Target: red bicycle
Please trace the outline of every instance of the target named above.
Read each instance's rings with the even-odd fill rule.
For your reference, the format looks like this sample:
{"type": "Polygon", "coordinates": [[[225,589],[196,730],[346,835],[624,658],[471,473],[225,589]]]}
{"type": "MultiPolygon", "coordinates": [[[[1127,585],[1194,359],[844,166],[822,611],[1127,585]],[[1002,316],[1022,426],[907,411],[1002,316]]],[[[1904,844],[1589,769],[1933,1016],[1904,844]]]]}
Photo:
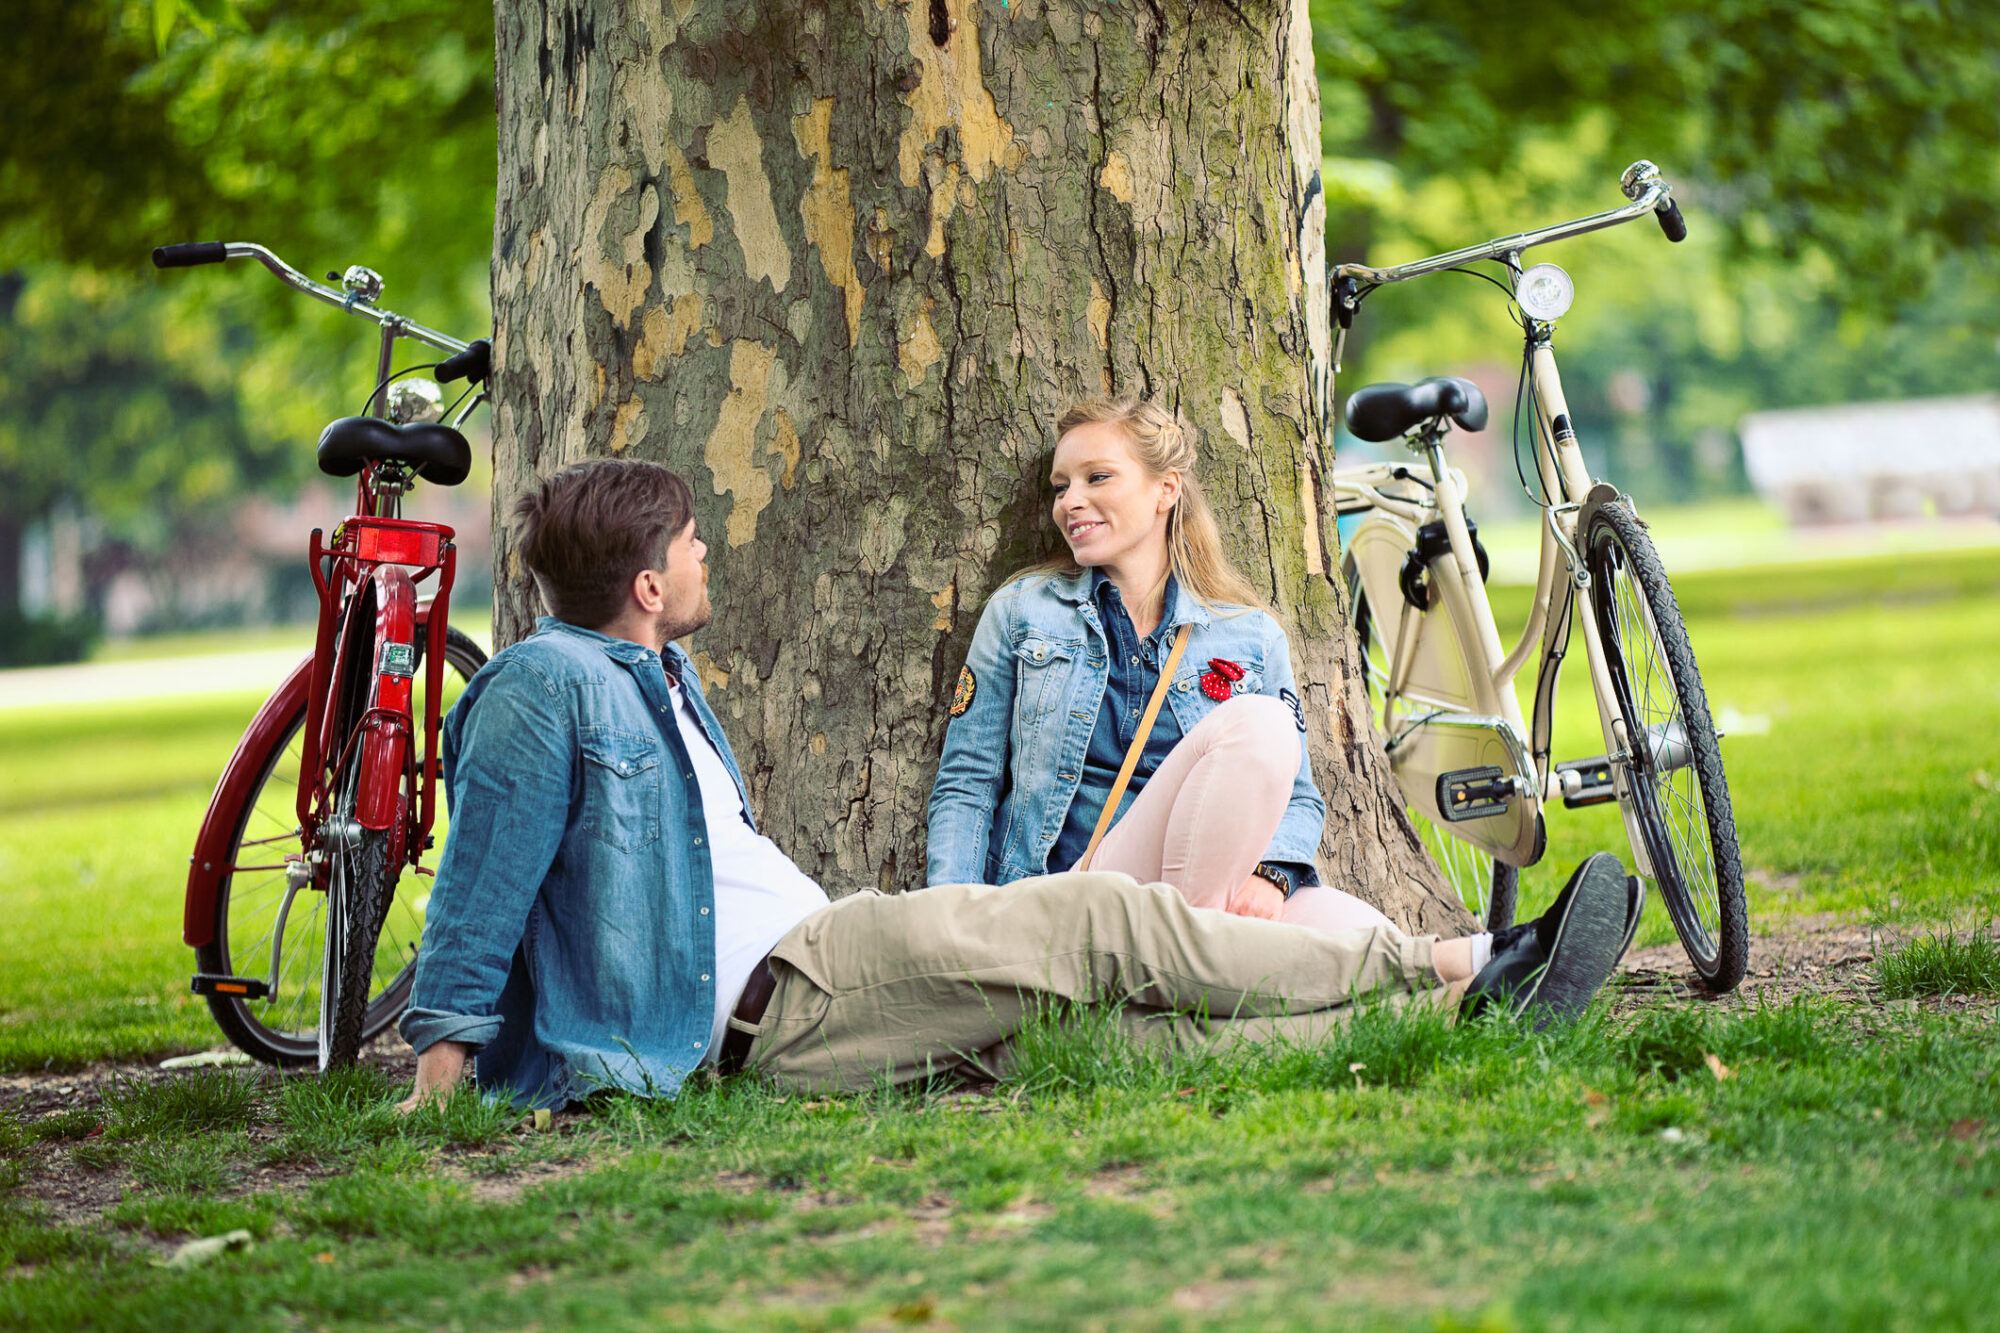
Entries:
{"type": "Polygon", "coordinates": [[[357,480],[356,506],[327,539],[315,528],[307,552],[320,606],[315,648],[258,710],[219,780],[196,841],[186,888],[183,939],[197,951],[193,991],[204,995],[219,1026],[240,1049],[268,1064],[329,1066],[353,1062],[362,1046],[392,1024],[408,1002],[423,923],[422,861],[440,817],[437,750],[441,713],[487,658],[477,644],[446,622],[455,569],[454,532],[447,526],[401,518],[401,501],[417,481],[456,486],[469,472],[472,451],[459,427],[484,400],[491,343],[457,341],[377,305],[383,280],[361,265],[317,283],[256,244],[210,242],[159,247],[152,262],[167,269],[253,257],[291,288],[375,323],[381,332],[376,381],[362,414],[329,423],[317,444],[321,471],[357,480]],[[405,337],[447,354],[446,359],[391,372],[395,344],[405,337]],[[469,380],[448,421],[438,383],[406,377],[423,369],[440,381],[469,380]]]}

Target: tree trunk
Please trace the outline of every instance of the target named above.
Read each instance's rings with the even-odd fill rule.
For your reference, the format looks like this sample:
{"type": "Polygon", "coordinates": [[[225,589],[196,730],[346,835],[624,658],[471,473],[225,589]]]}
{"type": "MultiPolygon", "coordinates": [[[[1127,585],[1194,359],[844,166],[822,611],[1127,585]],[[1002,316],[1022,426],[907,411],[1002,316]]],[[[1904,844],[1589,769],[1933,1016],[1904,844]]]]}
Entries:
{"type": "MultiPolygon", "coordinates": [[[[496,234],[496,516],[538,478],[581,458],[626,454],[663,461],[693,482],[710,559],[717,618],[693,643],[703,681],[732,736],[765,831],[833,892],[922,883],[925,810],[953,682],[983,600],[1006,574],[1053,547],[1046,477],[1054,419],[1073,399],[1102,392],[1146,396],[1185,412],[1203,432],[1203,474],[1234,556],[1265,590],[1291,632],[1315,767],[1329,803],[1321,870],[1414,927],[1448,931],[1467,924],[1412,835],[1357,692],[1324,479],[1327,347],[1316,87],[1305,1],[1052,6],[1040,0],[631,6],[584,1],[496,5],[501,163],[496,234]]],[[[531,628],[535,596],[504,533],[496,545],[496,637],[511,642],[531,628]]]]}

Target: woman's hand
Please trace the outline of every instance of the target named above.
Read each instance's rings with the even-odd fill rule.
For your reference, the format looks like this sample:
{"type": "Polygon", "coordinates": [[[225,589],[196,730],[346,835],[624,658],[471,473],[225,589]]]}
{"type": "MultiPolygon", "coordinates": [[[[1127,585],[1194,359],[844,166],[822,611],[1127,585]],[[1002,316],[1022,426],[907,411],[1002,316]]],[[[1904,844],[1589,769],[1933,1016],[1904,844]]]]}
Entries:
{"type": "Polygon", "coordinates": [[[1286,898],[1283,888],[1260,876],[1252,875],[1231,897],[1225,908],[1228,913],[1277,921],[1281,918],[1286,898]]]}

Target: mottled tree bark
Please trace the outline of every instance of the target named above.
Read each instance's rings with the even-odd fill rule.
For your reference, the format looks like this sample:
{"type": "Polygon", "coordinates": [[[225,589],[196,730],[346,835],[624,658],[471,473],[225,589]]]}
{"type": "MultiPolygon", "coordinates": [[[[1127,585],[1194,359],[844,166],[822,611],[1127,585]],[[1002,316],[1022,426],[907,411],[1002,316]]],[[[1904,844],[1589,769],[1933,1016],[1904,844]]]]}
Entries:
{"type": "MultiPolygon", "coordinates": [[[[496,236],[496,514],[537,478],[588,456],[627,455],[662,460],[695,484],[718,614],[692,644],[705,684],[732,737],[764,829],[832,891],[922,883],[925,809],[953,682],[982,601],[1006,574],[1052,547],[1046,476],[1054,419],[1071,400],[1100,392],[1143,395],[1181,409],[1203,432],[1203,474],[1231,547],[1291,628],[1316,768],[1329,803],[1321,869],[1415,927],[1449,930],[1465,923],[1407,826],[1354,685],[1324,479],[1326,325],[1317,96],[1304,0],[1156,5],[928,0],[780,4],[543,2],[497,5],[501,161],[496,236]]],[[[497,638],[520,638],[536,613],[533,588],[502,535],[496,554],[497,638]]]]}

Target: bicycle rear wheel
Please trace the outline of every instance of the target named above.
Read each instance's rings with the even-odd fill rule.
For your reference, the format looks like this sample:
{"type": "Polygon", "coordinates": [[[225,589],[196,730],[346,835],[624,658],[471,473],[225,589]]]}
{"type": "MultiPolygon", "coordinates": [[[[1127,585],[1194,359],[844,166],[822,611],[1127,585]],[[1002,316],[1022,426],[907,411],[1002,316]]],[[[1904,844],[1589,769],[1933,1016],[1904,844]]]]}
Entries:
{"type": "Polygon", "coordinates": [[[1740,983],[1747,960],[1747,911],[1738,842],[1722,760],[1699,673],[1671,585],[1644,526],[1626,501],[1604,502],[1590,513],[1584,535],[1585,560],[1592,580],[1588,605],[1603,642],[1614,693],[1614,710],[1626,729],[1626,781],[1621,797],[1637,830],[1662,898],[1696,972],[1709,989],[1724,993],[1740,983]]]}
{"type": "MultiPolygon", "coordinates": [[[[1518,896],[1519,870],[1500,861],[1465,840],[1453,836],[1408,805],[1404,812],[1461,903],[1489,930],[1497,930],[1513,923],[1518,896]]],[[[1350,624],[1356,636],[1365,678],[1371,728],[1380,735],[1384,694],[1390,671],[1385,646],[1375,627],[1358,569],[1350,558],[1343,563],[1349,596],[1350,624]]]]}
{"type": "MultiPolygon", "coordinates": [[[[215,1020],[234,1045],[262,1062],[289,1066],[318,1064],[329,894],[306,884],[288,901],[287,872],[304,854],[295,808],[306,704],[303,693],[256,767],[258,776],[234,815],[227,873],[218,888],[213,941],[197,950],[197,969],[207,973],[264,977],[274,985],[274,994],[262,1000],[213,993],[206,997],[215,1020]],[[271,971],[276,943],[277,971],[271,971]]],[[[408,1003],[428,884],[406,863],[401,866],[381,920],[368,975],[357,1044],[364,1045],[389,1028],[408,1003]]],[[[447,631],[443,696],[438,707],[444,712],[487,658],[477,644],[454,628],[447,631]]],[[[424,716],[425,674],[417,671],[413,716],[424,716]]],[[[434,836],[441,844],[446,832],[448,811],[441,800],[434,836]]]]}

